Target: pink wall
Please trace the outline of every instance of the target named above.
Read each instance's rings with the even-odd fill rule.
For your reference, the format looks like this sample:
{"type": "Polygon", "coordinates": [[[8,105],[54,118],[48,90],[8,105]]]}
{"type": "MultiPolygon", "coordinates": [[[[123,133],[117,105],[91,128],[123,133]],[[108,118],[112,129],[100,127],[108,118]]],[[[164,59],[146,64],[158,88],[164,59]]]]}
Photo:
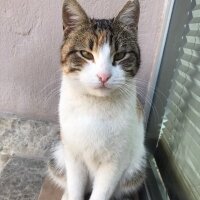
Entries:
{"type": "MultiPolygon", "coordinates": [[[[62,39],[62,33],[61,10],[62,0],[10,0],[1,0],[0,3],[0,112],[5,112],[14,113],[25,117],[57,121],[57,111],[58,95],[57,95],[59,79],[59,49],[62,39]]],[[[141,6],[141,15],[139,25],[139,38],[142,55],[142,67],[140,73],[140,78],[148,81],[151,75],[152,70],[158,50],[159,42],[163,26],[163,22],[167,0],[140,0],[141,6]]],[[[80,0],[80,2],[90,15],[98,18],[107,17],[113,17],[120,9],[127,0],[86,0],[80,0]]],[[[143,86],[144,92],[147,88],[143,86]]]]}

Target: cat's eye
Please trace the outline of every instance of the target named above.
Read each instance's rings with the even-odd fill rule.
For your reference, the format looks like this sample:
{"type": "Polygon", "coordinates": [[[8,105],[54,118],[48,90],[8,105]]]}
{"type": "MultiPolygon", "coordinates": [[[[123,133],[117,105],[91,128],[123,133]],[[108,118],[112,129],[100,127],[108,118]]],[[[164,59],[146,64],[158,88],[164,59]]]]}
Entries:
{"type": "Polygon", "coordinates": [[[81,56],[88,60],[94,60],[94,59],[93,55],[89,52],[85,51],[81,50],[83,51],[80,51],[81,56]]]}
{"type": "Polygon", "coordinates": [[[114,56],[114,61],[118,61],[123,59],[126,55],[126,52],[118,52],[120,53],[116,53],[114,56]]]}

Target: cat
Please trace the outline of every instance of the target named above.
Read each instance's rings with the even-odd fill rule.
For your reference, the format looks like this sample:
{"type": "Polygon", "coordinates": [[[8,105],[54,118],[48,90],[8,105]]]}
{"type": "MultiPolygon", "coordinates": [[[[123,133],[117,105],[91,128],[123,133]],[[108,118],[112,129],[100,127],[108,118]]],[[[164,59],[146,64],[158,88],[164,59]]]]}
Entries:
{"type": "Polygon", "coordinates": [[[62,81],[60,92],[59,112],[60,128],[60,141],[53,148],[51,158],[49,162],[49,174],[56,184],[64,189],[62,200],[83,200],[86,194],[90,194],[89,200],[129,199],[137,190],[142,184],[145,178],[146,154],[144,143],[144,138],[143,115],[136,93],[136,85],[134,77],[137,73],[140,66],[140,51],[137,40],[138,25],[140,8],[138,0],[129,0],[115,18],[111,19],[95,19],[89,18],[84,10],[76,0],[65,0],[63,6],[63,20],[64,38],[61,50],[62,81]]]}

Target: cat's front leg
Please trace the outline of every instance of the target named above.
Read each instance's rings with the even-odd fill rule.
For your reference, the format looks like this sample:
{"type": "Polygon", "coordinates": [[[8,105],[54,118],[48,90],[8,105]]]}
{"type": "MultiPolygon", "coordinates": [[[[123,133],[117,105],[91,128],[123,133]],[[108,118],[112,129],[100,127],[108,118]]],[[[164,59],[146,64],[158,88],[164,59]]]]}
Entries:
{"type": "Polygon", "coordinates": [[[94,182],[93,190],[91,195],[90,200],[109,200],[113,194],[114,191],[122,175],[123,171],[117,163],[108,163],[110,164],[105,164],[99,167],[99,168],[95,177],[94,182]]]}
{"type": "Polygon", "coordinates": [[[66,200],[84,200],[85,186],[86,188],[87,180],[87,173],[85,165],[76,157],[68,152],[67,155],[66,163],[67,169],[67,183],[66,187],[67,195],[66,200]]]}

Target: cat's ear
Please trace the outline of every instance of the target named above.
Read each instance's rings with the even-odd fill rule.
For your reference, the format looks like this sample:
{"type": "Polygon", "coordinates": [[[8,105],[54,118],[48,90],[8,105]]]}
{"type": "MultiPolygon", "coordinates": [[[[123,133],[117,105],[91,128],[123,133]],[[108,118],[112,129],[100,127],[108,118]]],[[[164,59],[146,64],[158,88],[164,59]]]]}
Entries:
{"type": "Polygon", "coordinates": [[[62,13],[63,21],[63,27],[64,31],[68,33],[70,32],[75,28],[81,24],[88,21],[88,19],[87,15],[83,9],[80,5],[76,0],[64,0],[62,13]]]}
{"type": "Polygon", "coordinates": [[[129,29],[137,29],[138,25],[140,12],[140,8],[139,1],[137,0],[129,0],[122,9],[119,13],[115,19],[116,22],[120,22],[121,23],[126,27],[129,29]]]}

